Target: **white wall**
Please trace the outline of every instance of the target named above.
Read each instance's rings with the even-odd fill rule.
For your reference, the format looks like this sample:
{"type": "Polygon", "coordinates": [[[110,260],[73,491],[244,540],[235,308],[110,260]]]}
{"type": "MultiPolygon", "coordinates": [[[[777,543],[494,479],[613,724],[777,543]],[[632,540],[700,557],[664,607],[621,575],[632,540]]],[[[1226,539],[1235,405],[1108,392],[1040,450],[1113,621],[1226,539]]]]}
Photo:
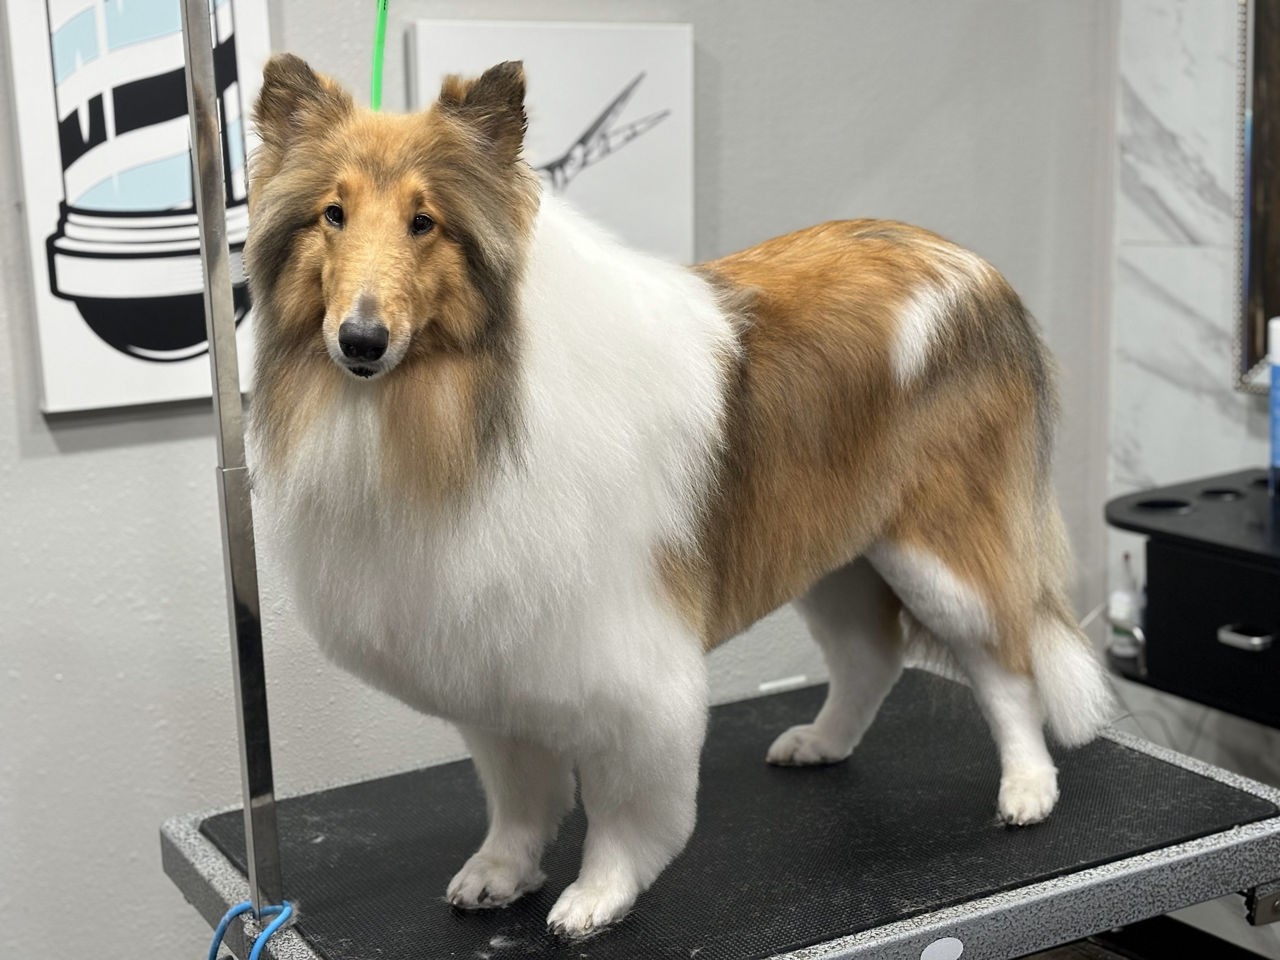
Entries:
{"type": "MultiPolygon", "coordinates": [[[[1111,495],[1266,464],[1267,420],[1265,398],[1234,391],[1236,133],[1238,36],[1236,3],[1220,0],[1123,0],[1119,44],[1118,173],[1109,470],[1111,495]]],[[[1252,777],[1280,786],[1280,732],[1142,686],[1120,683],[1123,702],[1133,716],[1121,725],[1156,741],[1252,777]]],[[[1230,897],[1186,911],[1180,916],[1268,957],[1280,958],[1280,930],[1247,926],[1239,897],[1230,897]]],[[[1123,584],[1122,554],[1130,552],[1137,575],[1143,575],[1143,538],[1111,530],[1108,540],[1112,583],[1123,584]]]]}
{"type": "MultiPolygon", "coordinates": [[[[0,560],[0,938],[11,955],[131,957],[141,945],[157,955],[196,956],[209,932],[160,871],[156,827],[171,814],[235,802],[238,789],[209,413],[201,404],[48,420],[37,409],[27,252],[22,246],[11,97],[21,93],[0,69],[0,265],[0,501],[5,518],[0,560]]],[[[1104,567],[1099,507],[1103,494],[1115,8],[1109,0],[794,3],[716,2],[441,2],[402,0],[391,5],[386,107],[404,102],[400,36],[411,17],[449,15],[690,20],[695,24],[697,103],[697,251],[714,256],[809,222],[839,216],[889,216],[919,222],[974,247],[1005,271],[1041,320],[1063,364],[1067,411],[1057,477],[1082,564],[1081,606],[1100,597],[1104,567]]],[[[267,568],[263,583],[277,782],[286,793],[453,756],[461,745],[448,729],[361,689],[322,662],[292,622],[276,576],[267,568]]],[[[298,52],[366,97],[372,23],[346,0],[287,0],[272,6],[275,46],[298,52]]],[[[750,693],[761,680],[821,669],[792,617],[784,614],[713,655],[715,696],[720,699],[750,693]]],[[[4,0],[12,17],[35,0],[4,0]]]]}

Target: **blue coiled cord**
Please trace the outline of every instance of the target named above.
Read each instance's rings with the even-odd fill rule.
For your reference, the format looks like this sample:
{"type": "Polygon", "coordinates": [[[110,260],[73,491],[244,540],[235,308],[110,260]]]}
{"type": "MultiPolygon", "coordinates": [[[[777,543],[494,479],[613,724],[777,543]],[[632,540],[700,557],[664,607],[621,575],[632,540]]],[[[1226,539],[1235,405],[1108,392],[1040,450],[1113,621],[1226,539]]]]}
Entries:
{"type": "MultiPolygon", "coordinates": [[[[287,899],[280,905],[262,907],[260,917],[275,916],[273,920],[264,928],[253,944],[248,960],[260,960],[261,952],[271,936],[287,922],[293,911],[293,905],[287,899]]],[[[251,901],[244,901],[230,909],[223,917],[216,928],[208,956],[208,960],[217,960],[217,954],[230,923],[237,917],[247,912],[251,912],[253,908],[251,901]]]]}

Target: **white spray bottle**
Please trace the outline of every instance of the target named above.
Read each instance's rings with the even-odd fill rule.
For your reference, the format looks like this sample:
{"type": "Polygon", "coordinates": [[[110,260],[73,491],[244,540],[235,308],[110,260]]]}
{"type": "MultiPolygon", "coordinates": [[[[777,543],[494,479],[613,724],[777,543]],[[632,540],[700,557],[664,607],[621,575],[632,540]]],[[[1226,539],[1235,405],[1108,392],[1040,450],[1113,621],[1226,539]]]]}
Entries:
{"type": "Polygon", "coordinates": [[[1271,492],[1272,506],[1280,507],[1280,316],[1273,316],[1267,323],[1267,360],[1271,366],[1271,469],[1268,473],[1267,489],[1271,492]]]}
{"type": "Polygon", "coordinates": [[[1280,511],[1280,317],[1272,317],[1268,323],[1268,354],[1270,369],[1270,438],[1269,491],[1272,498],[1273,512],[1280,511]]]}

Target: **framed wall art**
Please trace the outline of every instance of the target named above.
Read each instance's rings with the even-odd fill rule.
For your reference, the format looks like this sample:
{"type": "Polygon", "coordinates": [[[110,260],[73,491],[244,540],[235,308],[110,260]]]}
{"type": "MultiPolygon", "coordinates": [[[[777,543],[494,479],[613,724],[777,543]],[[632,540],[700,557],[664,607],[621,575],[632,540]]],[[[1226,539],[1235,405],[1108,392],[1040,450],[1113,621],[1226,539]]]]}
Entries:
{"type": "Polygon", "coordinates": [[[411,106],[424,107],[436,99],[443,76],[452,73],[475,75],[502,60],[523,60],[526,69],[528,129],[524,154],[549,188],[632,245],[685,264],[693,259],[693,42],[690,24],[421,20],[414,23],[408,41],[411,106]]]}
{"type": "MultiPolygon", "coordinates": [[[[43,411],[54,413],[210,396],[197,225],[192,194],[180,0],[36,0],[8,6],[9,61],[14,74],[23,188],[40,357],[43,411]]],[[[226,180],[227,222],[243,359],[247,359],[249,306],[240,255],[247,230],[245,159],[253,144],[246,123],[269,49],[266,0],[211,0],[226,180]]]]}

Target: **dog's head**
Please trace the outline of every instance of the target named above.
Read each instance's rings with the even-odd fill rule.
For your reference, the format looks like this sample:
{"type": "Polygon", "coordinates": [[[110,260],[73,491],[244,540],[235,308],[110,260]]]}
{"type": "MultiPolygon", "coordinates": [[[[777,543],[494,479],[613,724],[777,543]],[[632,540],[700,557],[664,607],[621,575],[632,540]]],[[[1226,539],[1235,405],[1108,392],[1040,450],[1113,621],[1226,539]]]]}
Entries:
{"type": "Polygon", "coordinates": [[[525,127],[523,68],[517,61],[498,64],[473,81],[447,77],[437,102],[423,112],[404,116],[357,109],[349,94],[294,55],[284,54],[269,60],[253,116],[262,142],[250,165],[250,231],[244,254],[262,336],[269,348],[299,347],[305,354],[322,350],[346,374],[358,380],[385,377],[416,353],[485,351],[507,323],[539,197],[537,178],[520,157],[525,127]]]}

